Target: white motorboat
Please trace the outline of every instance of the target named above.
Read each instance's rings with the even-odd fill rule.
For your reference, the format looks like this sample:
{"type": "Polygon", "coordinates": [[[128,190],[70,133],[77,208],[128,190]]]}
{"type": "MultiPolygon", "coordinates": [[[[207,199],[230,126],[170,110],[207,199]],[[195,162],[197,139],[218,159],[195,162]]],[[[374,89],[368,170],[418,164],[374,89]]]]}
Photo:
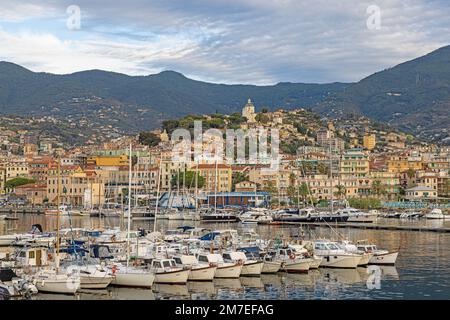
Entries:
{"type": "Polygon", "coordinates": [[[357,268],[361,260],[361,255],[349,253],[342,249],[338,247],[335,243],[321,240],[322,241],[316,241],[314,247],[315,254],[320,257],[322,257],[322,261],[319,267],[340,268],[357,268]]]}
{"type": "Polygon", "coordinates": [[[179,211],[175,211],[173,212],[172,212],[168,214],[167,215],[167,219],[170,220],[182,220],[186,219],[184,217],[183,212],[179,211]]]}
{"type": "Polygon", "coordinates": [[[369,259],[369,264],[384,265],[395,265],[399,252],[397,251],[390,251],[386,250],[378,249],[376,245],[370,244],[365,241],[361,241],[357,243],[357,249],[374,255],[369,259]]]}
{"type": "Polygon", "coordinates": [[[230,251],[232,252],[227,252],[222,254],[224,261],[228,262],[232,262],[242,264],[241,276],[259,276],[262,270],[264,262],[263,261],[253,260],[248,259],[244,252],[230,251]]]}
{"type": "Polygon", "coordinates": [[[244,213],[239,216],[241,223],[246,224],[269,224],[273,222],[273,218],[270,215],[263,211],[251,211],[244,213]]]}
{"type": "Polygon", "coordinates": [[[347,222],[364,223],[372,223],[376,222],[377,218],[377,214],[373,212],[363,212],[357,209],[353,208],[345,208],[337,211],[337,213],[344,216],[348,216],[348,218],[347,222]]]}
{"type": "Polygon", "coordinates": [[[155,280],[155,276],[153,272],[140,268],[130,266],[126,266],[121,264],[114,264],[110,266],[111,272],[114,276],[111,284],[116,286],[131,287],[151,288],[155,280]]]}
{"type": "Polygon", "coordinates": [[[190,272],[188,278],[189,281],[213,281],[214,277],[217,267],[212,265],[212,266],[199,263],[196,257],[192,255],[181,255],[172,257],[178,266],[183,267],[190,269],[190,272]]]}
{"type": "Polygon", "coordinates": [[[289,273],[306,273],[309,271],[311,263],[313,262],[313,259],[303,257],[302,255],[296,255],[294,251],[290,248],[279,248],[277,254],[277,260],[282,261],[281,269],[279,270],[289,273]]]}
{"type": "Polygon", "coordinates": [[[0,222],[2,220],[6,220],[7,216],[8,215],[0,215],[0,222]]]}
{"type": "Polygon", "coordinates": [[[309,258],[312,260],[310,264],[309,269],[318,269],[322,261],[322,257],[313,254],[313,245],[311,242],[307,242],[310,247],[310,251],[306,248],[305,244],[289,244],[288,246],[296,256],[298,256],[302,258],[309,258]]]}
{"type": "Polygon", "coordinates": [[[189,269],[185,269],[181,267],[178,267],[173,259],[154,259],[151,265],[151,269],[155,274],[155,283],[164,284],[185,284],[187,283],[190,271],[189,269]]]}
{"type": "Polygon", "coordinates": [[[400,214],[400,219],[417,219],[425,215],[421,212],[415,211],[408,211],[400,214]]]}
{"type": "Polygon", "coordinates": [[[71,274],[60,273],[53,269],[44,269],[39,271],[35,274],[33,278],[35,282],[37,288],[39,292],[43,292],[65,294],[74,294],[79,290],[81,286],[81,282],[79,274],[75,272],[71,274]]]}
{"type": "Polygon", "coordinates": [[[242,268],[242,264],[236,263],[231,263],[225,262],[220,254],[202,253],[196,255],[197,258],[200,264],[205,264],[217,267],[214,278],[239,278],[241,274],[242,268]]]}
{"type": "Polygon", "coordinates": [[[425,214],[425,218],[428,219],[434,219],[445,220],[450,219],[450,215],[444,215],[441,209],[434,208],[430,213],[425,214]]]}

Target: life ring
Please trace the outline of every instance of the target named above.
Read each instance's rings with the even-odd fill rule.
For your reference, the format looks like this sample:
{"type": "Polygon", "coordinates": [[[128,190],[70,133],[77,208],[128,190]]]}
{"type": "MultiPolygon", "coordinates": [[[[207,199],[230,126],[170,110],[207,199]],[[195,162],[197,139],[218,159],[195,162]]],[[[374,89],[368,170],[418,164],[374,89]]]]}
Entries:
{"type": "Polygon", "coordinates": [[[118,266],[114,265],[112,267],[112,272],[114,275],[117,271],[117,267],[118,266]]]}
{"type": "Polygon", "coordinates": [[[295,254],[294,253],[290,253],[289,256],[289,257],[291,260],[295,260],[295,254]]]}
{"type": "Polygon", "coordinates": [[[51,253],[48,253],[47,255],[47,259],[51,261],[52,259],[53,258],[51,253]]]}

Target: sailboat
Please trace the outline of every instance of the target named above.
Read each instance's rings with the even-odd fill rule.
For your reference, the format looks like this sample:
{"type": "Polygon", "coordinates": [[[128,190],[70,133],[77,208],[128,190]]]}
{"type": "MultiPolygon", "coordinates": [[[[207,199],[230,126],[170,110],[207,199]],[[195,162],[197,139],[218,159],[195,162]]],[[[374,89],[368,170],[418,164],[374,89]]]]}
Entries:
{"type": "Polygon", "coordinates": [[[55,265],[54,269],[43,269],[37,272],[34,276],[34,278],[38,291],[45,292],[67,294],[74,294],[79,289],[81,283],[79,273],[74,270],[74,272],[68,273],[62,273],[60,270],[60,223],[59,219],[60,215],[59,213],[60,197],[60,160],[58,160],[58,175],[57,198],[57,205],[58,207],[56,216],[57,218],[57,233],[55,249],[56,249],[55,260],[55,265]]]}
{"type": "MultiPolygon", "coordinates": [[[[154,273],[150,271],[144,269],[133,267],[129,265],[130,259],[130,234],[131,216],[129,213],[127,216],[127,254],[126,265],[116,263],[111,266],[111,270],[114,276],[115,276],[111,284],[118,286],[137,287],[141,287],[148,288],[152,287],[155,277],[154,273]]],[[[131,195],[132,163],[132,147],[130,143],[129,152],[129,181],[128,204],[128,212],[131,213],[131,195]]]]}

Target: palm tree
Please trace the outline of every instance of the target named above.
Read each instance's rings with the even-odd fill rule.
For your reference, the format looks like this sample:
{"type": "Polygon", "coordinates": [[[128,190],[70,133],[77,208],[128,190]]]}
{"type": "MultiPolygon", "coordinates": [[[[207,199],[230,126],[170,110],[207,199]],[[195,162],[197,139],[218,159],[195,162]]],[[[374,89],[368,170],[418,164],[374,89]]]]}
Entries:
{"type": "Polygon", "coordinates": [[[372,193],[378,196],[384,195],[387,193],[386,186],[387,185],[381,184],[383,183],[379,180],[374,180],[372,184],[372,193]]]}
{"type": "Polygon", "coordinates": [[[337,190],[335,193],[335,196],[339,198],[347,196],[346,195],[346,187],[344,185],[340,184],[336,186],[337,190]]]}

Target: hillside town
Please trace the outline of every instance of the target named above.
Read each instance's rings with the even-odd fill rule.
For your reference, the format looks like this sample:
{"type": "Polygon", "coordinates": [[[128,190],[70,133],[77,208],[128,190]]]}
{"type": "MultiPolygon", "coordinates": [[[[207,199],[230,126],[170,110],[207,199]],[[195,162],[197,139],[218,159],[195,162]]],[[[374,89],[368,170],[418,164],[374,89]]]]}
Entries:
{"type": "MultiPolygon", "coordinates": [[[[218,128],[236,127],[245,131],[255,127],[279,128],[281,156],[280,167],[276,172],[265,170],[267,166],[260,164],[213,162],[206,160],[195,163],[172,162],[173,143],[170,138],[170,128],[166,125],[149,133],[154,139],[149,143],[137,135],[112,138],[107,142],[76,147],[67,147],[55,138],[47,137],[41,138],[28,130],[3,130],[0,135],[1,144],[0,157],[0,180],[1,200],[3,204],[25,204],[33,206],[51,206],[57,203],[58,185],[62,203],[78,207],[96,207],[111,203],[123,203],[127,193],[129,169],[129,145],[132,144],[132,183],[135,194],[141,199],[155,198],[159,186],[160,196],[166,193],[190,194],[194,192],[193,180],[186,179],[186,172],[197,172],[202,181],[195,189],[208,204],[212,194],[220,206],[232,205],[251,206],[258,205],[285,207],[309,203],[326,204],[330,201],[353,201],[359,205],[381,206],[391,203],[427,205],[431,203],[449,204],[450,195],[450,148],[418,141],[410,135],[373,124],[364,118],[342,121],[323,119],[303,109],[291,111],[278,110],[271,112],[263,108],[258,114],[250,98],[242,110],[242,114],[200,116],[206,121],[220,120],[218,128]]],[[[175,202],[173,206],[182,205],[183,201],[175,202]]]]}

